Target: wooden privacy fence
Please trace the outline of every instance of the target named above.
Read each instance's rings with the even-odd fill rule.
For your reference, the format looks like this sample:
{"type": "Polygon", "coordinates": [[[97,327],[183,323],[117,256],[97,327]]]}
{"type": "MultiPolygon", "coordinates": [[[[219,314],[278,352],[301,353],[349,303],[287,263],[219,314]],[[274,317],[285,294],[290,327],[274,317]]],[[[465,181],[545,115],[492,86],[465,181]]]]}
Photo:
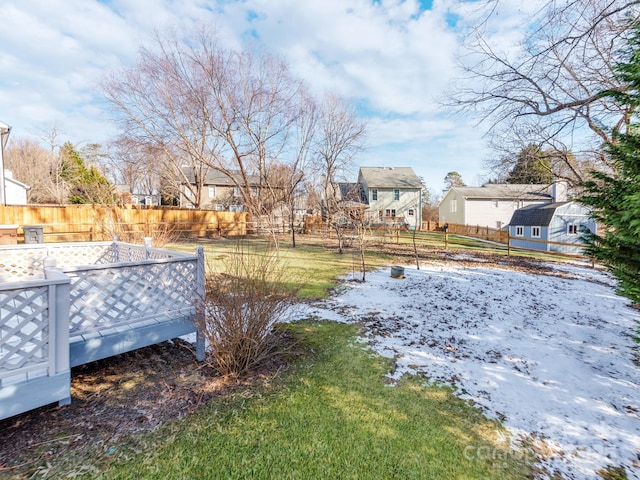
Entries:
{"type": "Polygon", "coordinates": [[[28,205],[24,206],[0,206],[0,225],[18,225],[17,233],[20,241],[24,236],[23,230],[25,226],[41,226],[45,242],[87,241],[108,240],[117,235],[123,237],[127,234],[152,237],[159,235],[172,235],[188,237],[223,236],[242,236],[247,234],[247,212],[224,212],[207,210],[185,209],[170,207],[146,208],[110,206],[102,205],[75,205],[53,206],[28,205]]]}

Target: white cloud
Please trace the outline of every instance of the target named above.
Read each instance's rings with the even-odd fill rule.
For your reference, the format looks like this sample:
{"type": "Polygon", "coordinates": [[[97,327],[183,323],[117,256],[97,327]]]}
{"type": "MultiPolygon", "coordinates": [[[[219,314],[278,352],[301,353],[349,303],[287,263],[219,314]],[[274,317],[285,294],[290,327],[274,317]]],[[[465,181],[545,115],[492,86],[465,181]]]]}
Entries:
{"type": "MultiPolygon", "coordinates": [[[[101,100],[94,88],[101,77],[111,69],[134,62],[141,43],[149,40],[154,29],[162,30],[170,26],[191,28],[200,23],[215,23],[224,41],[237,46],[248,40],[256,41],[266,49],[284,57],[298,74],[317,92],[329,90],[354,98],[372,117],[371,149],[361,159],[362,164],[385,161],[389,164],[413,166],[416,170],[429,171],[429,177],[441,178],[452,168],[472,178],[479,169],[484,154],[480,130],[445,119],[436,102],[456,74],[455,64],[458,41],[448,22],[450,14],[471,17],[479,14],[477,5],[457,0],[435,0],[431,9],[425,9],[417,0],[304,0],[255,0],[233,1],[195,0],[11,0],[3,2],[0,40],[0,119],[13,126],[15,135],[35,134],[57,126],[74,142],[104,142],[113,132],[100,111],[101,100]]],[[[499,19],[490,23],[505,49],[531,8],[532,2],[500,1],[499,19]]]]}

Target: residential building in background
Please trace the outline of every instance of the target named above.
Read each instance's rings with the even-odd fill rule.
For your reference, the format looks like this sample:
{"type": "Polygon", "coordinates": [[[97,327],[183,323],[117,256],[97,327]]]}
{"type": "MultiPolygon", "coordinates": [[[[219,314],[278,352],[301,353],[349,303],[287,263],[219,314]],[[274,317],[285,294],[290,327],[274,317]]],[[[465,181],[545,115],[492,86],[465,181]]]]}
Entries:
{"type": "Polygon", "coordinates": [[[370,224],[388,224],[405,225],[412,229],[421,227],[422,217],[422,194],[423,185],[420,179],[410,167],[360,167],[358,180],[361,190],[361,198],[367,206],[366,217],[370,224]]]}
{"type": "Polygon", "coordinates": [[[537,184],[490,184],[480,187],[453,187],[449,189],[439,204],[439,222],[466,225],[475,225],[501,229],[509,223],[514,213],[517,209],[533,205],[542,205],[554,202],[566,201],[567,193],[566,183],[559,182],[551,185],[537,184]]]}
{"type": "Polygon", "coordinates": [[[512,246],[553,252],[572,253],[582,253],[584,246],[582,235],[585,229],[597,234],[597,224],[591,217],[591,209],[574,201],[537,205],[532,205],[516,210],[511,219],[508,226],[512,246]],[[574,245],[560,245],[556,243],[572,244],[574,245]]]}

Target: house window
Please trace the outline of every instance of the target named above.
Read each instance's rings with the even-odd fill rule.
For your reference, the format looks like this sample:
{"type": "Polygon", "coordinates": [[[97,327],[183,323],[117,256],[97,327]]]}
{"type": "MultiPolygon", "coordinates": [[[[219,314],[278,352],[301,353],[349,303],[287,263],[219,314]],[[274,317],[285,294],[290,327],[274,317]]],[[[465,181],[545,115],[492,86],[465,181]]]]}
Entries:
{"type": "Polygon", "coordinates": [[[382,209],[381,211],[380,209],[378,212],[379,219],[382,220],[384,216],[383,213],[382,209]]]}
{"type": "Polygon", "coordinates": [[[497,199],[492,199],[491,201],[493,209],[494,208],[498,208],[499,204],[499,200],[497,199]]]}
{"type": "Polygon", "coordinates": [[[234,197],[241,197],[241,192],[239,187],[235,186],[233,188],[233,193],[234,197]]]}
{"type": "Polygon", "coordinates": [[[395,217],[396,215],[396,210],[394,209],[386,209],[385,212],[385,216],[388,217],[395,217]]]}
{"type": "Polygon", "coordinates": [[[408,216],[414,216],[414,209],[409,209],[408,212],[408,216]]]}
{"type": "Polygon", "coordinates": [[[522,226],[516,226],[515,229],[515,236],[521,237],[524,236],[524,227],[522,226]]]}
{"type": "Polygon", "coordinates": [[[503,226],[503,222],[501,221],[497,221],[496,224],[496,228],[500,230],[503,226]]]}
{"type": "Polygon", "coordinates": [[[216,187],[214,186],[208,186],[208,198],[212,199],[216,197],[216,187]]]}
{"type": "Polygon", "coordinates": [[[541,228],[538,226],[532,226],[531,229],[531,237],[534,238],[540,238],[541,234],[541,228]]]}
{"type": "Polygon", "coordinates": [[[378,199],[378,190],[376,189],[372,189],[371,191],[371,195],[372,201],[377,201],[378,199]]]}
{"type": "Polygon", "coordinates": [[[567,233],[570,235],[577,235],[578,233],[578,225],[574,224],[569,224],[568,226],[567,233]]]}
{"type": "Polygon", "coordinates": [[[457,212],[457,200],[451,200],[450,203],[450,212],[452,213],[457,212]]]}
{"type": "Polygon", "coordinates": [[[394,201],[399,201],[400,199],[400,190],[398,189],[394,189],[394,201]]]}

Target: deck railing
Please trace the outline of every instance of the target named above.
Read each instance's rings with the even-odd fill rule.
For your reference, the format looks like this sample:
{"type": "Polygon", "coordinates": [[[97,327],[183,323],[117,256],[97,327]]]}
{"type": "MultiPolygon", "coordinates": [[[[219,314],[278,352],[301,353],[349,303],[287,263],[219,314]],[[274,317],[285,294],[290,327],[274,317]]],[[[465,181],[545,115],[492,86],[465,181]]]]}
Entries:
{"type": "MultiPolygon", "coordinates": [[[[204,255],[201,246],[192,254],[152,248],[149,242],[144,246],[115,242],[5,246],[0,248],[0,419],[49,403],[69,401],[70,367],[162,341],[196,331],[195,322],[196,304],[204,293],[204,255]]],[[[199,334],[196,347],[198,357],[203,358],[205,348],[199,334]]]]}

